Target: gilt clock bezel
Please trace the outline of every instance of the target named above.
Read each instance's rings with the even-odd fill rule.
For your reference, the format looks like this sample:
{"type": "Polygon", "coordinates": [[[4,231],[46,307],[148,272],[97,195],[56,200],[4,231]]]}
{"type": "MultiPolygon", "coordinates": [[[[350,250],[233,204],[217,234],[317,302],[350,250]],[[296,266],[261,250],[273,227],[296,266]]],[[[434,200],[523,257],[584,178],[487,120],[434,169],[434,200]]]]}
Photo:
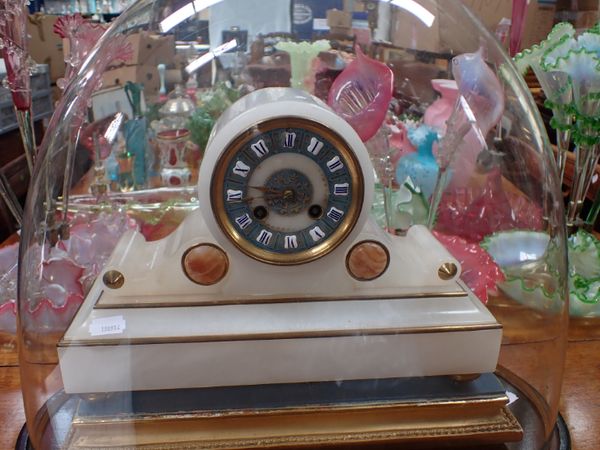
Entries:
{"type": "Polygon", "coordinates": [[[347,141],[329,127],[307,118],[294,116],[287,116],[268,119],[258,122],[233,138],[221,154],[216,162],[211,180],[210,197],[212,211],[217,224],[223,233],[233,245],[243,253],[253,259],[264,263],[283,266],[304,264],[318,259],[330,253],[340,245],[351,234],[359,219],[363,206],[365,192],[364,179],[359,160],[347,141]],[[351,203],[345,216],[332,234],[328,236],[320,243],[312,247],[293,253],[279,253],[266,250],[253,244],[245,237],[241,233],[230,220],[226,212],[223,190],[228,169],[233,159],[245,145],[260,135],[278,129],[301,128],[321,136],[331,144],[344,159],[351,181],[351,203]]]}

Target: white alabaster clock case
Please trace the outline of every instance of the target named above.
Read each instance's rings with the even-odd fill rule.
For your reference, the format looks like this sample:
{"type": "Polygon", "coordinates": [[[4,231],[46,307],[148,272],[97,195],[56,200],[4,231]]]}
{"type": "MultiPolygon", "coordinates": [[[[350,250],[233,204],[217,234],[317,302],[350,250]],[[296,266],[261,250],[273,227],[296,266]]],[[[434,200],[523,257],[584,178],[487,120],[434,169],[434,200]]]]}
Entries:
{"type": "Polygon", "coordinates": [[[224,113],[212,132],[199,175],[199,208],[190,214],[173,234],[157,242],[147,242],[137,230],[125,233],[101,275],[97,279],[59,345],[60,366],[66,393],[81,393],[443,375],[455,375],[494,372],[501,342],[501,326],[459,279],[460,265],[424,226],[414,226],[403,236],[392,236],[376,225],[370,215],[374,184],[373,171],[366,148],[352,128],[319,100],[300,90],[273,87],[248,94],[224,113]]]}

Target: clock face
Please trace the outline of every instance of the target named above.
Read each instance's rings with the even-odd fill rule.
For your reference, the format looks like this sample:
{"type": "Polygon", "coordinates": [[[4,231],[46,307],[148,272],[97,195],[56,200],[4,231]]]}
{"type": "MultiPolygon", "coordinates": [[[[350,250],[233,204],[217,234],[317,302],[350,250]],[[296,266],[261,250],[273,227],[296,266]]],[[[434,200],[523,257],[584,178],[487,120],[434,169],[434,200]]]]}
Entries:
{"type": "Polygon", "coordinates": [[[354,153],[340,136],[316,122],[299,118],[280,118],[260,123],[236,138],[225,150],[217,162],[211,183],[211,202],[218,224],[228,237],[242,252],[262,262],[283,265],[300,264],[320,258],[338,246],[353,229],[362,207],[364,192],[362,173],[354,153]]]}

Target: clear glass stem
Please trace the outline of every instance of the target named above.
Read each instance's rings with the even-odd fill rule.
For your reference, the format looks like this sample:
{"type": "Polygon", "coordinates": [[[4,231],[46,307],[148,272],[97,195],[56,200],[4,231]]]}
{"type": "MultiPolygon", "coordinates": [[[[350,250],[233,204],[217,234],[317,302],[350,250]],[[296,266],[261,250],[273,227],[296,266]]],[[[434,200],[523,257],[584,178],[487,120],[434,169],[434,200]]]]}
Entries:
{"type": "Polygon", "coordinates": [[[394,233],[393,220],[393,210],[392,185],[395,169],[391,161],[391,151],[388,138],[388,131],[384,128],[380,128],[380,130],[368,141],[365,144],[369,153],[371,161],[381,185],[382,193],[384,201],[385,225],[388,232],[394,233]]]}
{"type": "Polygon", "coordinates": [[[36,152],[35,134],[32,115],[30,109],[26,110],[20,110],[15,108],[15,111],[20,132],[24,149],[28,167],[30,175],[33,175],[33,167],[35,162],[36,152]]]}
{"type": "Polygon", "coordinates": [[[556,129],[556,136],[557,148],[556,161],[559,175],[561,190],[564,181],[564,177],[567,158],[567,153],[569,150],[571,138],[571,130],[564,130],[556,129]]]}
{"type": "Polygon", "coordinates": [[[6,204],[11,213],[16,221],[19,228],[22,226],[23,211],[14,192],[11,187],[3,173],[0,172],[0,195],[6,204]]]}
{"type": "Polygon", "coordinates": [[[432,194],[429,207],[428,215],[427,226],[430,230],[433,229],[438,208],[444,191],[447,184],[448,178],[448,172],[447,168],[440,167],[437,177],[435,187],[432,194]]]}
{"type": "MultiPolygon", "coordinates": [[[[62,192],[63,194],[63,220],[62,227],[68,227],[68,213],[70,196],[70,192],[72,181],[74,163],[77,145],[80,135],[80,128],[76,133],[73,139],[69,141],[68,147],[62,192]]],[[[98,142],[94,142],[95,146],[98,142]]]]}
{"type": "Polygon", "coordinates": [[[395,229],[393,221],[393,193],[392,184],[391,180],[386,183],[385,184],[382,179],[383,196],[384,202],[384,207],[386,223],[386,227],[389,233],[395,233],[395,229]]]}
{"type": "Polygon", "coordinates": [[[447,130],[446,134],[441,140],[438,145],[438,159],[439,169],[435,186],[429,204],[427,226],[430,230],[434,227],[437,212],[444,192],[448,184],[451,164],[460,148],[464,138],[470,130],[474,128],[474,123],[469,120],[464,119],[460,98],[455,104],[455,108],[447,123],[447,130]],[[465,122],[460,125],[461,121],[465,122]]]}
{"type": "Polygon", "coordinates": [[[589,212],[585,222],[588,227],[593,229],[594,226],[597,220],[598,216],[600,212],[600,189],[597,193],[591,208],[589,212]]]}
{"type": "Polygon", "coordinates": [[[586,197],[593,180],[594,172],[595,174],[595,169],[598,163],[600,155],[600,146],[597,145],[593,147],[593,152],[591,156],[590,162],[586,169],[585,178],[584,194],[584,198],[586,197]]]}
{"type": "Polygon", "coordinates": [[[598,160],[598,145],[594,145],[590,147],[579,145],[576,150],[575,166],[573,183],[567,210],[567,227],[572,228],[577,226],[580,213],[588,190],[592,180],[595,166],[598,160]]]}

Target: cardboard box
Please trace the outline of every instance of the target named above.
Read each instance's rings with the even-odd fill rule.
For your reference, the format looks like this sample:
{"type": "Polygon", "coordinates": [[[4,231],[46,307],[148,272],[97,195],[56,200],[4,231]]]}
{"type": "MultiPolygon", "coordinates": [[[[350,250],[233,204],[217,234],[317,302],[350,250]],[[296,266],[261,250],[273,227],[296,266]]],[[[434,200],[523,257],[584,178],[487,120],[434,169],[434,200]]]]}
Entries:
{"type": "Polygon", "coordinates": [[[345,11],[341,11],[336,9],[332,9],[327,11],[327,25],[331,28],[345,28],[350,29],[352,26],[352,13],[345,11]]]}
{"type": "MultiPolygon", "coordinates": [[[[131,66],[135,65],[146,66],[157,66],[161,64],[171,65],[174,61],[176,53],[174,35],[161,36],[148,33],[144,31],[127,36],[127,40],[130,44],[133,52],[132,57],[124,63],[120,61],[116,61],[109,63],[109,67],[117,67],[125,65],[131,66]]],[[[69,53],[70,49],[68,40],[64,38],[62,47],[65,55],[69,53]]]]}
{"type": "Polygon", "coordinates": [[[349,11],[351,12],[356,11],[361,12],[365,10],[365,3],[361,0],[343,0],[343,8],[345,11],[349,11]]]}
{"type": "Polygon", "coordinates": [[[354,33],[353,32],[352,28],[340,27],[330,27],[330,33],[331,35],[342,36],[350,36],[354,33]]]}
{"type": "Polygon", "coordinates": [[[533,45],[538,43],[547,38],[554,24],[555,6],[552,4],[538,2],[537,0],[531,0],[531,1],[528,7],[521,47],[522,49],[529,48],[533,45]]]}
{"type": "Polygon", "coordinates": [[[155,66],[159,64],[164,64],[168,65],[172,63],[176,53],[175,43],[175,39],[173,35],[160,36],[143,31],[132,35],[127,38],[131,44],[133,49],[133,57],[126,63],[129,65],[155,66]]]}
{"type": "MultiPolygon", "coordinates": [[[[401,8],[393,8],[392,12],[391,31],[392,43],[396,46],[409,49],[415,49],[432,52],[442,52],[442,47],[440,40],[440,21],[437,12],[437,6],[427,2],[426,6],[436,18],[429,27],[426,26],[417,19],[413,15],[401,8]]],[[[423,0],[414,0],[418,3],[424,3],[423,0]]]]}
{"type": "MultiPolygon", "coordinates": [[[[554,25],[555,4],[546,2],[539,2],[536,0],[530,0],[527,7],[526,13],[524,30],[521,45],[522,48],[528,48],[546,38],[554,25]]],[[[512,19],[512,0],[499,0],[495,1],[483,0],[462,0],[463,4],[472,10],[474,13],[483,23],[490,32],[494,33],[500,21],[504,18],[512,19]]]]}
{"type": "Polygon", "coordinates": [[[61,38],[53,32],[53,28],[58,16],[39,14],[29,16],[27,23],[27,31],[29,38],[29,52],[34,61],[39,64],[47,64],[49,67],[50,78],[53,83],[60,78],[64,77],[65,69],[65,65],[63,51],[63,44],[61,38]]]}
{"type": "MultiPolygon", "coordinates": [[[[416,49],[438,53],[444,53],[450,50],[461,51],[472,46],[473,40],[472,33],[478,33],[476,29],[468,24],[457,23],[448,15],[438,11],[436,6],[432,2],[425,0],[415,0],[429,10],[436,18],[429,28],[409,13],[403,11],[399,8],[395,8],[391,31],[393,44],[402,48],[416,49]]],[[[521,47],[526,48],[544,39],[553,27],[554,6],[546,3],[540,3],[536,0],[531,0],[528,6],[524,33],[521,47]]],[[[512,0],[463,0],[463,2],[485,26],[493,34],[498,24],[504,17],[511,18],[512,14],[512,0]]]]}
{"type": "Polygon", "coordinates": [[[470,9],[479,19],[485,26],[489,30],[493,32],[496,28],[502,18],[511,18],[512,12],[512,0],[495,0],[491,1],[487,0],[462,0],[462,3],[470,9]]]}
{"type": "Polygon", "coordinates": [[[129,65],[111,69],[104,72],[102,79],[102,89],[118,86],[123,86],[129,81],[143,84],[146,97],[158,95],[160,84],[159,74],[156,66],[145,66],[129,65]]]}

